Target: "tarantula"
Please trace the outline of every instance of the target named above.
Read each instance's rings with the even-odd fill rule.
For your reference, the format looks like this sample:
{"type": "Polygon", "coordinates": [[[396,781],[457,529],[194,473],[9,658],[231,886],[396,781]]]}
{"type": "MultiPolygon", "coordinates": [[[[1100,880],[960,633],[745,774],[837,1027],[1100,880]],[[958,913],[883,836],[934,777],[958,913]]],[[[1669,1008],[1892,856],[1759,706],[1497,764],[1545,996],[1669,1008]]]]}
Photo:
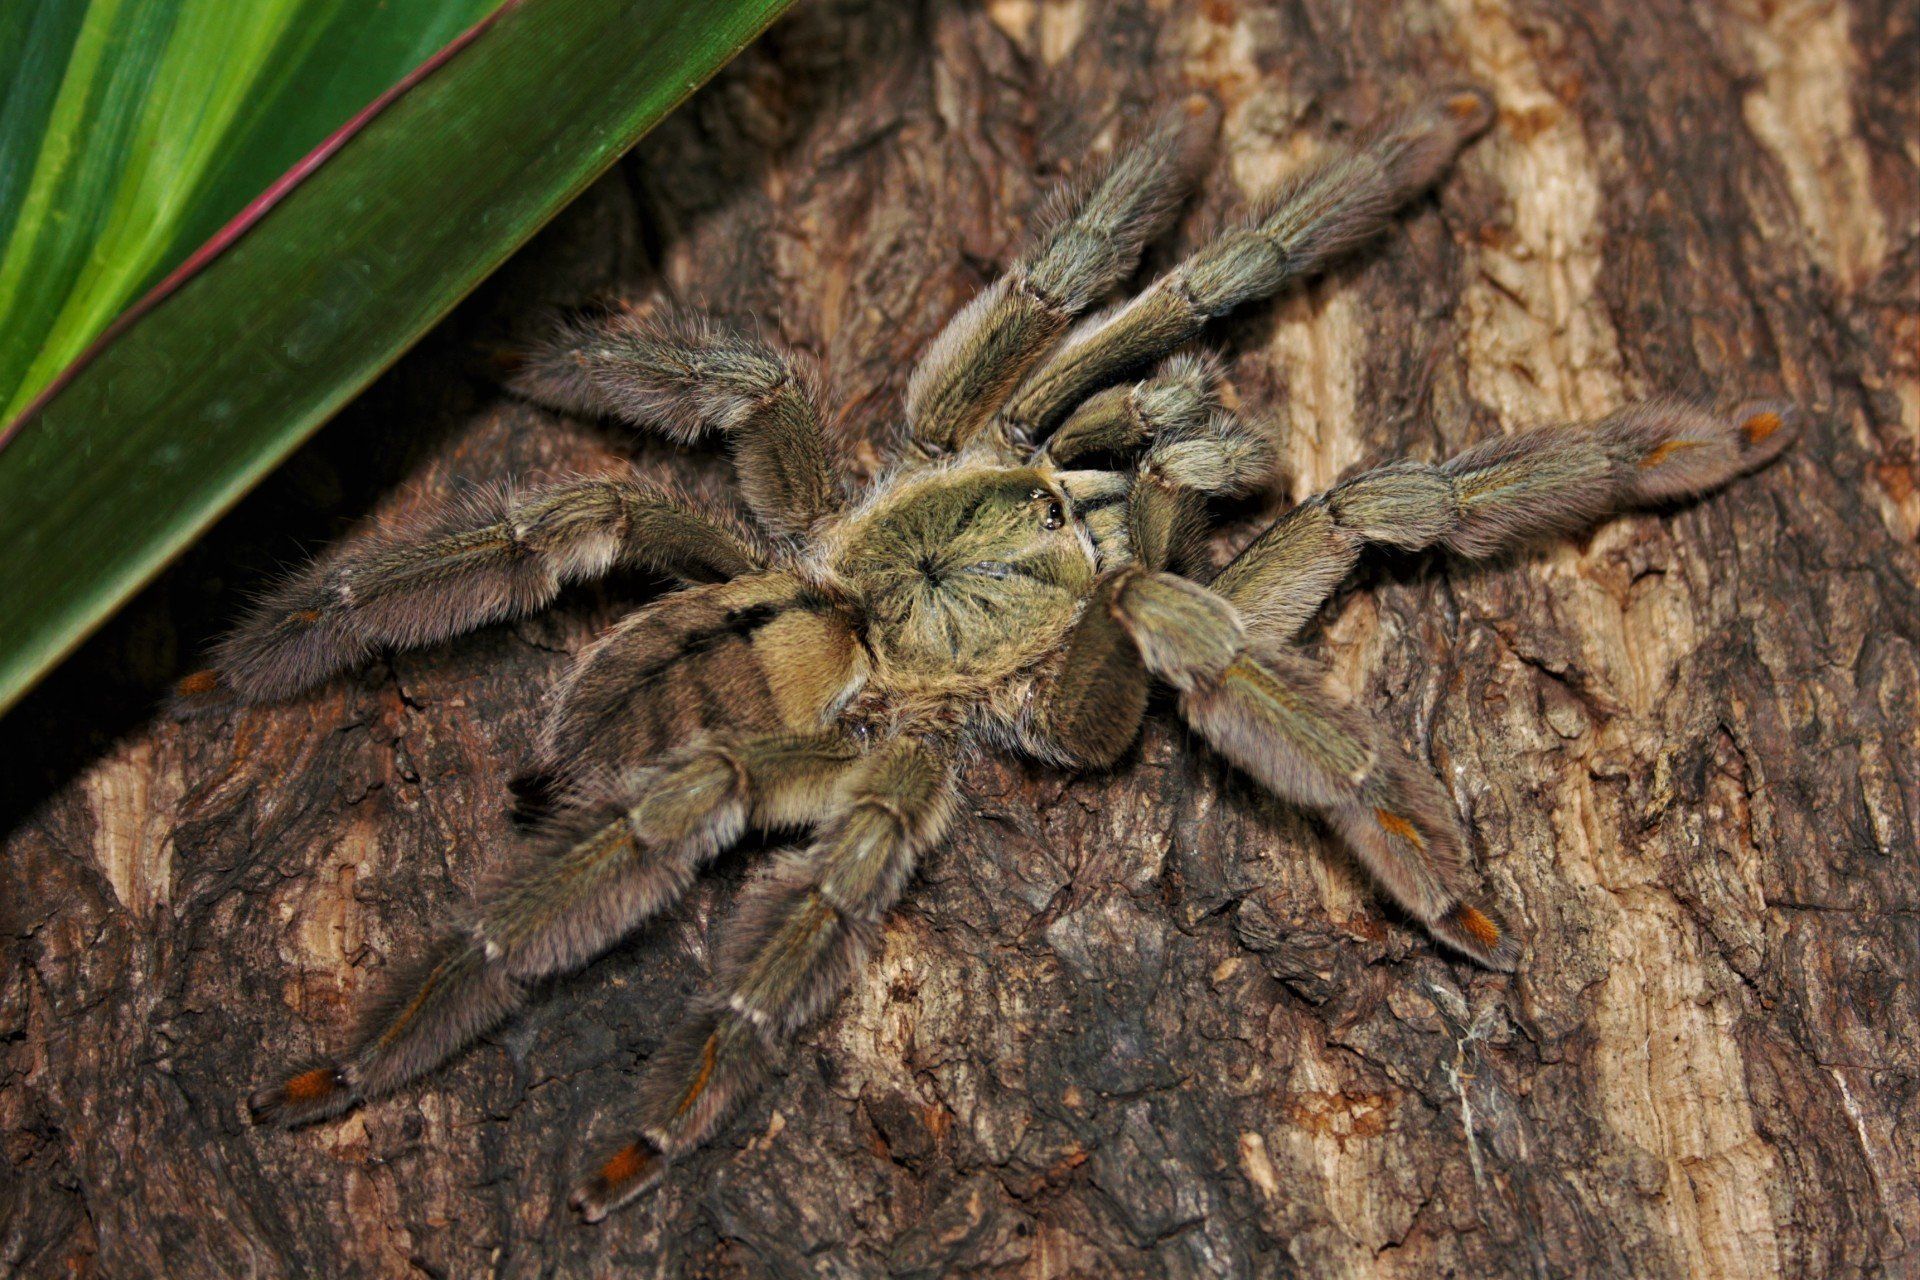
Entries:
{"type": "Polygon", "coordinates": [[[536,979],[580,965],[675,902],[704,865],[749,829],[812,828],[812,841],[752,880],[720,941],[710,990],[648,1068],[633,1139],[595,1167],[572,1201],[592,1221],[658,1180],[670,1162],[706,1138],[781,1047],[849,982],[921,857],[949,831],[962,757],[986,745],[1075,771],[1111,766],[1138,735],[1153,680],[1172,686],[1182,718],[1221,755],[1277,796],[1318,813],[1392,898],[1444,945],[1496,970],[1517,965],[1519,936],[1473,894],[1464,835],[1446,794],[1289,646],[1371,543],[1486,557],[1631,506],[1704,491],[1775,456],[1794,431],[1791,406],[1758,401],[1725,413],[1668,400],[1639,403],[1597,421],[1494,438],[1438,465],[1402,461],[1365,472],[1295,506],[1215,574],[1200,553],[1209,500],[1262,487],[1277,466],[1274,443],[1225,407],[1219,364],[1187,348],[1210,320],[1305,277],[1384,227],[1395,208],[1424,191],[1494,116],[1488,94],[1461,86],[1384,119],[1251,206],[1251,212],[1123,305],[1093,313],[1167,227],[1206,166],[1219,112],[1201,96],[1165,108],[1102,168],[1054,197],[1030,246],[937,336],[909,378],[901,457],[861,495],[849,496],[823,430],[820,385],[805,362],[692,315],[623,313],[570,327],[525,360],[514,389],[545,406],[659,427],[676,438],[727,437],[751,526],[630,475],[579,479],[502,495],[332,553],[270,593],[179,694],[188,706],[279,699],[353,665],[378,646],[416,646],[545,606],[564,583],[639,565],[687,584],[636,612],[584,652],[555,695],[534,760],[557,808],[532,857],[482,893],[470,916],[340,1056],[252,1096],[254,1120],[292,1124],[328,1117],[419,1077],[515,1011],[536,979]]]}

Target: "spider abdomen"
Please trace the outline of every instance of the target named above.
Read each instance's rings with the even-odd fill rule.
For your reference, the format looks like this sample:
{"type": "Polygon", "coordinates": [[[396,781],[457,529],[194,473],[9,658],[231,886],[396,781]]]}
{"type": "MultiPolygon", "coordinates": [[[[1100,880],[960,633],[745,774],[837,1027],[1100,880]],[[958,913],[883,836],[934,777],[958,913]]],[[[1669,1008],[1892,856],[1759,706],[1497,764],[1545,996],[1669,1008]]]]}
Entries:
{"type": "Polygon", "coordinates": [[[713,731],[806,732],[829,722],[866,680],[867,664],[853,616],[788,573],[770,572],[676,592],[628,617],[586,652],[556,695],[556,710],[539,749],[539,767],[552,773],[577,775],[651,757],[713,731]]]}

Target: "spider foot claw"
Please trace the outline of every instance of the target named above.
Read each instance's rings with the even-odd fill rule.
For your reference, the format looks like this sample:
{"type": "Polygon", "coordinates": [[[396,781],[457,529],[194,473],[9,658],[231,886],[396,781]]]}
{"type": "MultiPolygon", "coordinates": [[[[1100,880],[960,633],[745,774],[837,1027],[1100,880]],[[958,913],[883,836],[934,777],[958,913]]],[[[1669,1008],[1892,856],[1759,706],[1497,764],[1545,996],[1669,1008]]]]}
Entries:
{"type": "Polygon", "coordinates": [[[360,1099],[346,1069],[326,1065],[299,1073],[281,1084],[258,1090],[249,1097],[247,1104],[250,1121],[259,1126],[292,1127],[327,1118],[350,1108],[360,1099]]]}
{"type": "Polygon", "coordinates": [[[1486,967],[1502,972],[1513,972],[1518,966],[1521,950],[1520,938],[1497,914],[1488,909],[1457,901],[1450,909],[1427,925],[1429,932],[1442,943],[1464,954],[1486,967]]]}
{"type": "Polygon", "coordinates": [[[1744,461],[1750,469],[1778,455],[1800,434],[1807,416],[1797,404],[1783,399],[1756,399],[1742,402],[1729,416],[1737,431],[1744,461]]]}
{"type": "Polygon", "coordinates": [[[1491,125],[1497,110],[1494,98],[1486,88],[1474,84],[1457,84],[1444,89],[1432,99],[1432,104],[1439,112],[1452,121],[1464,140],[1476,137],[1491,125]]]}
{"type": "Polygon", "coordinates": [[[585,1222],[594,1223],[656,1184],[666,1169],[665,1155],[656,1143],[642,1134],[621,1148],[608,1158],[571,1193],[569,1203],[585,1222]]]}

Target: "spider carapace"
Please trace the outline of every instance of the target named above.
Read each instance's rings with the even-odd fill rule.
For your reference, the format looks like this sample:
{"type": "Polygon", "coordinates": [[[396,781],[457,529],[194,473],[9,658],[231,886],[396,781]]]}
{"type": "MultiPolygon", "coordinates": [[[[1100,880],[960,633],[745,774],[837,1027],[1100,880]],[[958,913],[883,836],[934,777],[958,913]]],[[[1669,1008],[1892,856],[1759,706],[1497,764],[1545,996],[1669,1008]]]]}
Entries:
{"type": "Polygon", "coordinates": [[[337,673],[381,646],[420,645],[546,605],[564,583],[639,564],[687,584],[634,613],[584,653],[554,696],[534,762],[558,808],[529,857],[482,892],[471,912],[340,1056],[253,1096],[254,1118],[290,1124],[324,1118],[418,1078],[516,1010],[534,981],[584,962],[673,903],[704,864],[751,826],[811,832],[750,882],[719,941],[708,991],[648,1065],[630,1140],[588,1173],[573,1201],[590,1220],[637,1194],[713,1130],[769,1061],[855,975],[916,863],[954,821],[958,764],[971,750],[1010,750],[1071,771],[1110,766],[1136,739],[1153,681],[1172,686],[1181,717],[1213,750],[1279,797],[1318,813],[1386,892],[1443,945],[1495,970],[1515,967],[1522,947],[1500,913],[1478,901],[1460,824],[1442,786],[1327,688],[1292,643],[1370,543],[1480,557],[1586,526],[1624,507],[1700,492],[1771,459],[1791,437],[1795,413],[1780,402],[1714,409],[1671,400],[1642,401],[1597,421],[1499,436],[1444,462],[1382,465],[1298,504],[1215,573],[1200,547],[1211,500],[1261,489],[1275,471],[1275,446],[1263,429],[1225,409],[1220,364],[1192,346],[1210,320],[1299,280],[1384,228],[1396,208],[1426,189],[1494,115],[1486,94],[1456,87],[1378,122],[1286,183],[1127,303],[1102,309],[1203,173],[1218,121],[1211,102],[1195,97],[1163,109],[1105,165],[1053,197],[1028,248],[933,340],[910,377],[898,460],[862,493],[852,492],[823,431],[819,385],[805,362],[701,318],[659,307],[570,327],[526,359],[515,390],[545,406],[728,440],[750,521],[708,510],[633,475],[579,479],[511,492],[339,549],[270,593],[180,694],[188,705],[278,699],[337,673]]]}

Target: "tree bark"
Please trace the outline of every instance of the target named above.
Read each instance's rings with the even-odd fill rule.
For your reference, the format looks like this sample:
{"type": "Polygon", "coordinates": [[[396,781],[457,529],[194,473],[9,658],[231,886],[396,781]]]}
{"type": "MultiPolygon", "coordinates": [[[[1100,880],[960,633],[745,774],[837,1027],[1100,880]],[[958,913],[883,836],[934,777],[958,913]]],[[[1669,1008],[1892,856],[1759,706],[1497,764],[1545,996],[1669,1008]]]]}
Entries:
{"type": "MultiPolygon", "coordinates": [[[[693,100],[6,720],[0,915],[0,1271],[28,1276],[1073,1275],[1849,1276],[1920,1270],[1920,467],[1920,144],[1911,89],[1920,25],[1912,3],[1486,0],[915,4],[805,4],[693,100]],[[1370,890],[1319,828],[1262,800],[1159,711],[1121,769],[1085,779],[991,758],[968,768],[963,821],[888,925],[876,962],[733,1125],[642,1204],[589,1230],[564,1210],[566,1183],[621,1122],[640,1070],[703,977],[711,936],[758,853],[731,856],[669,918],[543,992],[531,1012],[422,1083],[340,1121],[289,1134],[249,1128],[239,1099],[260,1077],[340,1042],[361,996],[418,950],[513,838],[503,794],[569,655],[662,584],[636,579],[572,592],[547,616],[379,662],[296,703],[181,724],[153,712],[155,696],[278,570],[363,520],[482,483],[636,456],[699,487],[725,488],[721,459],[519,407],[499,391],[486,354],[537,333],[550,309],[604,294],[664,292],[739,316],[824,359],[850,459],[872,473],[917,349],[1013,253],[1038,193],[1163,96],[1202,85],[1226,106],[1221,166],[1157,266],[1291,163],[1421,85],[1468,77],[1496,91],[1500,121],[1387,239],[1329,277],[1219,329],[1243,405],[1281,426],[1292,498],[1392,455],[1436,459],[1518,425],[1594,415],[1649,389],[1786,395],[1815,409],[1814,426],[1780,464],[1703,501],[1615,520],[1585,540],[1492,566],[1376,556],[1309,637],[1347,689],[1441,775],[1471,831],[1490,887],[1530,940],[1517,978],[1453,963],[1370,890]]],[[[1241,512],[1222,550],[1280,508],[1241,512]]]]}

